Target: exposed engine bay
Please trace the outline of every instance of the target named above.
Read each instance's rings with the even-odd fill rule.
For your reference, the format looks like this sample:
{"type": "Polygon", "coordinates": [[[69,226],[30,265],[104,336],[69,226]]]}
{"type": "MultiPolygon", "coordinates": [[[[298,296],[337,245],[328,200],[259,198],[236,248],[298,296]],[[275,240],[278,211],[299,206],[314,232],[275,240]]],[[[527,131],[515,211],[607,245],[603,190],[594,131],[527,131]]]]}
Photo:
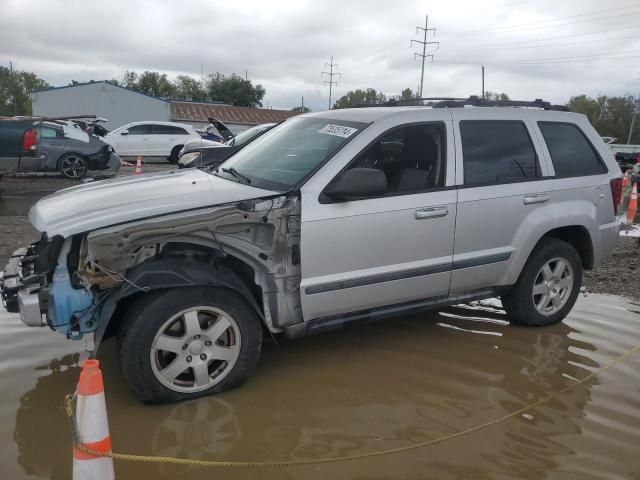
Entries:
{"type": "Polygon", "coordinates": [[[100,342],[119,303],[128,297],[153,290],[200,285],[219,286],[237,291],[253,306],[271,333],[280,332],[282,328],[302,322],[299,288],[300,282],[300,203],[298,197],[276,196],[155,216],[95,230],[64,239],[58,235],[49,240],[46,236],[27,250],[16,252],[16,272],[7,272],[15,284],[15,296],[7,286],[9,278],[5,277],[4,300],[10,310],[18,311],[18,302],[32,308],[20,309],[26,323],[46,325],[70,338],[78,339],[87,333],[96,332],[96,344],[100,342]]]}

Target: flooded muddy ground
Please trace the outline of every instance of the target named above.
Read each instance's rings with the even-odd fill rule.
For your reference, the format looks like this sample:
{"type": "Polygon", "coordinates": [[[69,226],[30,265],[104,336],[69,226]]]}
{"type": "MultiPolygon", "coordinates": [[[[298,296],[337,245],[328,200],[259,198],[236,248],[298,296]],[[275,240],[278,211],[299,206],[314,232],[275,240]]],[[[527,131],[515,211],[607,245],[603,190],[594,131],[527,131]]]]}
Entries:
{"type": "MultiPolygon", "coordinates": [[[[595,294],[580,298],[571,315],[562,323],[545,329],[510,326],[498,302],[487,301],[352,327],[314,337],[265,346],[257,373],[243,386],[231,392],[180,404],[151,407],[140,404],[125,387],[117,366],[116,345],[113,339],[106,342],[98,357],[103,368],[111,434],[115,452],[215,460],[262,461],[340,457],[393,448],[433,439],[492,420],[564,388],[640,344],[640,306],[612,297],[595,294]]],[[[115,462],[116,478],[207,479],[217,476],[233,479],[307,478],[376,479],[397,478],[640,479],[640,354],[634,354],[595,378],[525,414],[444,443],[403,453],[344,463],[305,467],[233,469],[218,471],[199,467],[115,462]]],[[[71,437],[61,400],[77,383],[79,360],[86,357],[82,343],[72,343],[47,330],[22,327],[16,315],[0,314],[0,478],[71,478],[71,437]]]]}
{"type": "MultiPolygon", "coordinates": [[[[640,344],[640,305],[631,301],[590,292],[619,293],[638,300],[639,251],[633,238],[622,238],[614,254],[600,270],[585,277],[587,296],[581,296],[569,317],[559,325],[540,329],[511,326],[497,301],[476,302],[429,313],[364,324],[305,339],[266,344],[257,372],[241,389],[181,404],[150,407],[140,404],[126,388],[118,370],[116,341],[108,339],[98,356],[103,368],[113,448],[117,452],[214,460],[263,461],[341,457],[395,448],[436,438],[493,420],[570,385],[640,344]]],[[[115,462],[116,478],[207,479],[217,476],[233,479],[329,478],[362,479],[410,478],[640,479],[640,354],[634,354],[599,376],[523,415],[444,443],[403,453],[344,463],[303,467],[212,470],[197,467],[115,462]]],[[[62,407],[63,396],[75,389],[81,360],[88,357],[89,342],[71,342],[47,330],[24,327],[17,316],[0,310],[0,479],[40,478],[65,479],[71,478],[71,439],[69,425],[62,407]]],[[[26,220],[27,208],[44,194],[67,186],[68,181],[57,178],[3,179],[0,186],[9,195],[0,202],[0,264],[20,243],[27,244],[37,236],[26,220]]]]}

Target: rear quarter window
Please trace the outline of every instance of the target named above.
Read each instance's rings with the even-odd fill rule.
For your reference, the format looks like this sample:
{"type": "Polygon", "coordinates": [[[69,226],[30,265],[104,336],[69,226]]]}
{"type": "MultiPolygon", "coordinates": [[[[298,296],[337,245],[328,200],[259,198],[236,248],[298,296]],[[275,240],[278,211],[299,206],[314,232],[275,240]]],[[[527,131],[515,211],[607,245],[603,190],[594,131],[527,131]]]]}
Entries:
{"type": "Polygon", "coordinates": [[[606,173],[607,169],[600,157],[581,129],[576,124],[553,122],[537,122],[549,151],[556,175],[560,177],[572,177],[594,175],[606,173]]]}

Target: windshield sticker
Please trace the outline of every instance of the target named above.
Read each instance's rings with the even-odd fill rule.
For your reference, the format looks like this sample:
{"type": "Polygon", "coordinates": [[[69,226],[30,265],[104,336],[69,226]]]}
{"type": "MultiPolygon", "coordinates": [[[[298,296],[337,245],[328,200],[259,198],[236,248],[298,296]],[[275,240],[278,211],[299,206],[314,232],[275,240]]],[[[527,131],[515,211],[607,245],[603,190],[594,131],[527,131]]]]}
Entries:
{"type": "Polygon", "coordinates": [[[349,137],[359,129],[339,125],[327,124],[317,132],[324,134],[332,135],[347,138],[349,137]]]}

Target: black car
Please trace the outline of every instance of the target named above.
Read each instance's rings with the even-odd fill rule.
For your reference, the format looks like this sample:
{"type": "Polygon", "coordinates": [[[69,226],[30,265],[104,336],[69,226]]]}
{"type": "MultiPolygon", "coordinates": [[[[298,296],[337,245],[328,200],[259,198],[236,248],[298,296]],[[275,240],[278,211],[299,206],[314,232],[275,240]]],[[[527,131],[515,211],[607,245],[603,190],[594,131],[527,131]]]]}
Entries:
{"type": "Polygon", "coordinates": [[[201,146],[186,148],[180,157],[178,164],[179,168],[189,168],[196,167],[215,166],[221,163],[242,147],[272,128],[277,124],[274,123],[266,123],[251,128],[240,133],[222,144],[201,146]]]}
{"type": "Polygon", "coordinates": [[[623,152],[615,152],[615,158],[619,165],[621,170],[623,173],[632,168],[640,159],[640,153],[636,152],[631,153],[623,152]]]}

